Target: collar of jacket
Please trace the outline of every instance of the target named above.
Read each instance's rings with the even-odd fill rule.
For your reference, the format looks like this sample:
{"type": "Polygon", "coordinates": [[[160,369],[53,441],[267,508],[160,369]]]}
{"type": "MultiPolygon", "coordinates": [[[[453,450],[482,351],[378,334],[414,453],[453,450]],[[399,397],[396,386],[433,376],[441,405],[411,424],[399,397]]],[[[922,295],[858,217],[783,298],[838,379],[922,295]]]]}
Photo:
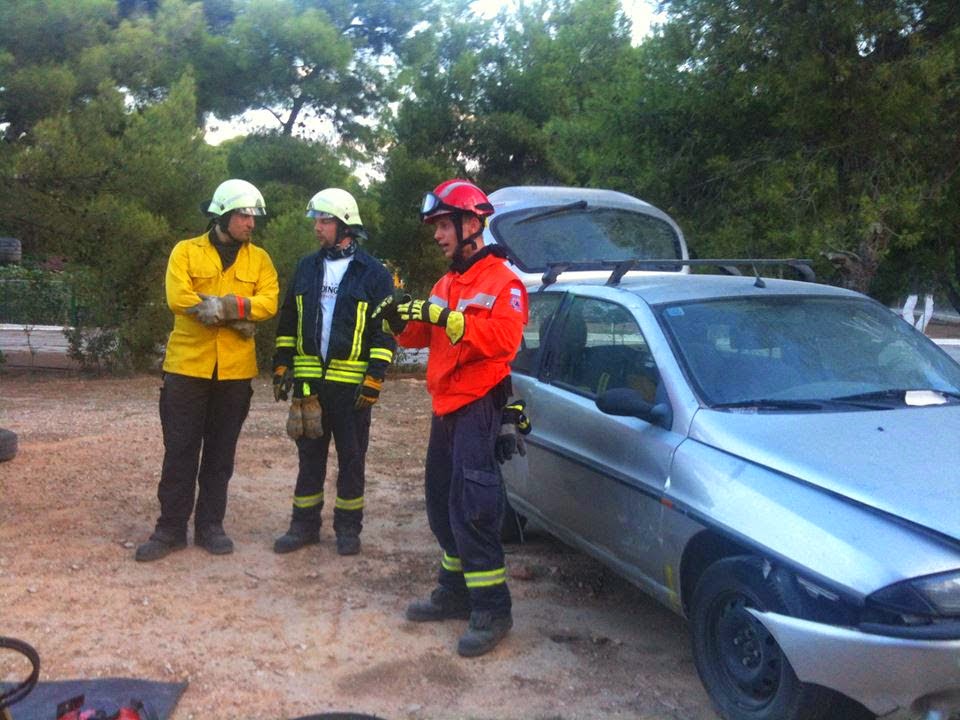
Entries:
{"type": "Polygon", "coordinates": [[[491,256],[503,259],[507,257],[507,253],[504,247],[500,245],[486,245],[468,259],[461,261],[456,260],[451,263],[449,268],[451,272],[459,274],[465,274],[477,263],[484,258],[491,256]]]}
{"type": "Polygon", "coordinates": [[[321,248],[320,253],[323,258],[333,260],[343,259],[354,256],[358,248],[357,244],[355,239],[351,239],[350,243],[344,247],[340,248],[321,248]]]}
{"type": "MultiPolygon", "coordinates": [[[[356,262],[362,264],[366,264],[370,256],[361,248],[354,244],[354,251],[352,255],[350,255],[352,262],[356,262]]],[[[312,254],[313,261],[317,266],[322,266],[324,259],[334,259],[325,254],[324,249],[320,249],[312,254]]],[[[311,256],[307,256],[304,260],[308,262],[311,256]]]]}

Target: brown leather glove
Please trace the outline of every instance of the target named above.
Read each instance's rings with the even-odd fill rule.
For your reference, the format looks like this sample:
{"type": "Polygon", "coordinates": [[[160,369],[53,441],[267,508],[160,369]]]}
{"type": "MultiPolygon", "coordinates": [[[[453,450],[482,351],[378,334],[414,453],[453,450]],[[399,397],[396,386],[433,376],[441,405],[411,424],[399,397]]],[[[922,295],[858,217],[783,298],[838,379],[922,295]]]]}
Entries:
{"type": "Polygon", "coordinates": [[[250,299],[232,294],[228,294],[219,298],[223,306],[223,319],[228,321],[233,320],[246,320],[249,316],[251,303],[250,299]]]}
{"type": "Polygon", "coordinates": [[[318,395],[310,395],[303,398],[301,406],[303,423],[303,433],[305,437],[313,439],[321,436],[323,432],[322,425],[322,412],[318,395]]]}
{"type": "Polygon", "coordinates": [[[302,409],[302,399],[294,397],[291,401],[291,403],[286,424],[286,432],[291,439],[296,440],[303,436],[304,432],[302,409]]]}
{"type": "Polygon", "coordinates": [[[225,325],[247,338],[251,338],[255,336],[256,328],[256,323],[249,320],[233,320],[225,322],[225,325]]]}

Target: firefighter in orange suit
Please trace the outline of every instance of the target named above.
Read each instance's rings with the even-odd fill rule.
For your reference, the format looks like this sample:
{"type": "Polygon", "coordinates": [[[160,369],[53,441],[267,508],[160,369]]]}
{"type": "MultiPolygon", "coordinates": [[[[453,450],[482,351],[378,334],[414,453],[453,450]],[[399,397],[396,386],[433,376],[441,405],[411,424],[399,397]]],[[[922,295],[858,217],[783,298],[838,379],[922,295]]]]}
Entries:
{"type": "Polygon", "coordinates": [[[165,283],[167,303],[174,315],[174,326],[167,342],[160,399],[160,414],[165,451],[158,491],[161,512],[152,536],[135,550],[136,561],[154,561],[186,546],[188,519],[194,514],[194,543],[215,555],[232,553],[234,545],[223,529],[229,480],[232,476],[236,445],[252,396],[251,380],[258,372],[253,335],[255,324],[270,318],[277,312],[279,289],[276,270],[266,251],[250,243],[256,216],[265,215],[265,203],[258,189],[245,180],[233,179],[220,183],[206,209],[212,220],[206,234],[177,243],[169,258],[165,283]]]}
{"type": "Polygon", "coordinates": [[[472,182],[450,179],[425,196],[420,218],[434,227],[434,238],[451,264],[448,272],[434,285],[429,300],[409,300],[396,296],[377,312],[397,334],[398,345],[411,348],[428,347],[427,387],[432,399],[433,414],[426,461],[425,490],[429,524],[443,551],[437,585],[429,597],[409,604],[405,617],[416,622],[456,618],[469,619],[468,631],[458,640],[458,654],[477,657],[493,649],[512,627],[511,600],[507,584],[500,533],[506,499],[494,450],[501,424],[502,413],[510,394],[509,364],[517,352],[527,317],[527,295],[519,278],[506,266],[504,249],[496,245],[485,246],[481,233],[493,208],[485,194],[472,182]]]}

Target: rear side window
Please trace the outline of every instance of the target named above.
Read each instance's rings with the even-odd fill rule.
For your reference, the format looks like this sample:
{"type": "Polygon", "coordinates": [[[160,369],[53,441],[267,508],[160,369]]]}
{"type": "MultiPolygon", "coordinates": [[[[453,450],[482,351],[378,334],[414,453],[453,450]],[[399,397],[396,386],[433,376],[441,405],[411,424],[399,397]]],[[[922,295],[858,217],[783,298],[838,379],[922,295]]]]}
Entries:
{"type": "Polygon", "coordinates": [[[539,367],[542,346],[545,340],[551,322],[564,295],[560,293],[537,293],[529,296],[529,320],[524,329],[520,349],[511,365],[512,371],[528,375],[536,375],[539,367]]]}
{"type": "Polygon", "coordinates": [[[550,375],[552,383],[591,397],[615,388],[630,388],[638,391],[647,402],[654,403],[660,378],[645,338],[630,311],[618,304],[593,298],[575,297],[554,335],[556,351],[551,360],[550,375]]]}

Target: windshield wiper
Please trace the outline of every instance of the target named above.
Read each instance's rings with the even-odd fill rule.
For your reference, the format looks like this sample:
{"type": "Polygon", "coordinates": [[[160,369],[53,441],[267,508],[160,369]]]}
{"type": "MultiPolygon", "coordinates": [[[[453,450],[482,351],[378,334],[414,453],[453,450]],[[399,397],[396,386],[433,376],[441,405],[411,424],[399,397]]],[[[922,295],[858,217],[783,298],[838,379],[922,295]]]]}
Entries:
{"type": "Polygon", "coordinates": [[[822,402],[806,400],[766,399],[751,399],[749,400],[721,403],[710,406],[715,409],[735,409],[742,408],[747,409],[770,410],[821,410],[825,407],[822,402]]]}
{"type": "Polygon", "coordinates": [[[952,400],[960,400],[960,392],[937,389],[901,388],[888,389],[829,398],[829,402],[857,404],[875,401],[882,406],[886,406],[892,401],[898,404],[906,404],[907,393],[914,392],[927,392],[936,394],[952,400]]]}
{"type": "Polygon", "coordinates": [[[574,210],[585,210],[588,206],[587,200],[579,200],[568,204],[554,207],[526,217],[513,224],[518,225],[522,224],[546,217],[574,210]]]}

